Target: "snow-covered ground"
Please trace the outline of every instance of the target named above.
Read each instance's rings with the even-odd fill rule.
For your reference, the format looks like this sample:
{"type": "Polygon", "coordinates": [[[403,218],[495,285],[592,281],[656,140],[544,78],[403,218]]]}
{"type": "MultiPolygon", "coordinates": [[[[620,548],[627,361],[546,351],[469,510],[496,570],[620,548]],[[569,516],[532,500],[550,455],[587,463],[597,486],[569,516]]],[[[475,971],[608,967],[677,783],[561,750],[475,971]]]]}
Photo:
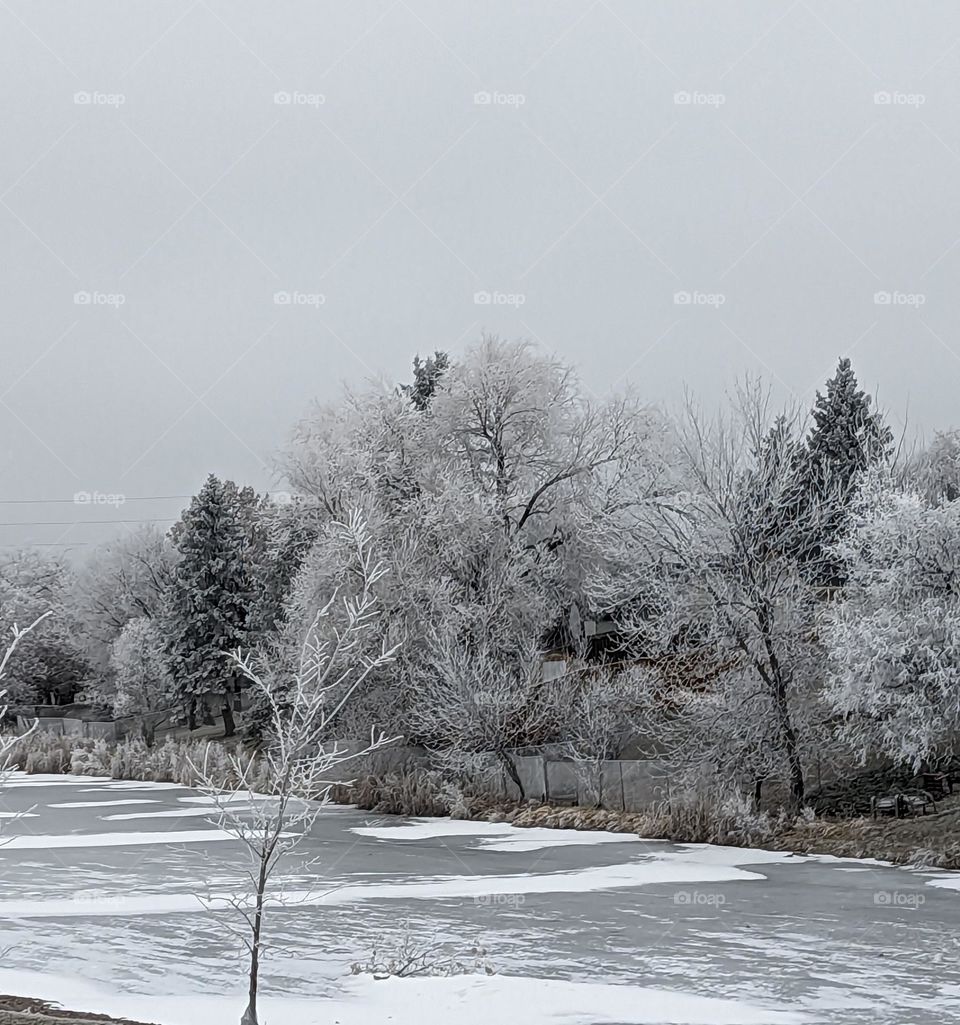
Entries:
{"type": "MultiPolygon", "coordinates": [[[[672,845],[618,834],[584,833],[440,820],[377,819],[353,809],[330,808],[281,881],[280,905],[272,909],[267,930],[276,947],[262,975],[264,1019],[271,1025],[380,1025],[477,1025],[495,1022],[554,1025],[865,1023],[891,1025],[955,1022],[960,1010],[960,875],[911,872],[872,863],[698,845],[672,845]],[[367,959],[376,943],[388,949],[406,937],[464,961],[479,942],[496,974],[378,980],[349,974],[351,962],[367,959]]],[[[28,810],[31,816],[0,823],[10,843],[0,849],[0,949],[7,950],[0,971],[0,992],[29,994],[88,1009],[172,1025],[236,1023],[245,987],[227,904],[246,894],[244,855],[236,843],[216,829],[205,799],[183,788],[80,778],[20,776],[0,796],[0,814],[28,810]]]]}

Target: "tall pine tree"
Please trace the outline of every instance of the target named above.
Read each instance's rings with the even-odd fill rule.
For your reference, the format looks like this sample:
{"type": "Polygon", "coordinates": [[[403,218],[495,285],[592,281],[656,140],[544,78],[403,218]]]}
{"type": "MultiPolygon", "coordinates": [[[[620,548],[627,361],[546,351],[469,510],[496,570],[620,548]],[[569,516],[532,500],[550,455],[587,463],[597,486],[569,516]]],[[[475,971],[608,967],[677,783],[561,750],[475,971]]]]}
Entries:
{"type": "Polygon", "coordinates": [[[257,592],[256,570],[259,555],[255,523],[259,500],[251,488],[238,489],[234,483],[210,476],[171,532],[179,557],[166,598],[164,614],[170,663],[175,689],[191,729],[196,727],[198,713],[218,704],[223,718],[225,736],[234,735],[233,702],[240,681],[227,654],[248,643],[248,616],[257,592]]]}
{"type": "Polygon", "coordinates": [[[849,358],[841,358],[836,373],[827,383],[825,395],[819,392],[812,413],[814,424],[807,442],[809,472],[814,483],[829,482],[847,494],[857,475],[890,454],[893,438],[879,411],[871,411],[872,398],[860,388],[849,358]]]}
{"type": "Polygon", "coordinates": [[[879,411],[871,409],[872,399],[859,385],[849,358],[841,358],[836,373],[826,384],[826,395],[818,392],[812,415],[814,423],[807,440],[804,473],[806,489],[816,500],[831,503],[833,512],[820,523],[821,536],[809,551],[817,582],[826,585],[843,584],[839,565],[823,550],[834,541],[845,526],[847,512],[859,475],[868,468],[888,458],[892,453],[893,436],[879,411]]]}

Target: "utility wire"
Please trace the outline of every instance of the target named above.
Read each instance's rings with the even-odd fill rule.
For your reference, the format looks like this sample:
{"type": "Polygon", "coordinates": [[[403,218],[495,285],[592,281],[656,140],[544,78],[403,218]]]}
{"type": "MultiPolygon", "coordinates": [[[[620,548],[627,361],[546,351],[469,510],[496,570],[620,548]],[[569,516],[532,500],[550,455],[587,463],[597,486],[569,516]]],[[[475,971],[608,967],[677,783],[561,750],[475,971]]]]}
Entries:
{"type": "Polygon", "coordinates": [[[144,519],[134,518],[132,519],[103,519],[56,521],[20,521],[0,522],[0,528],[6,527],[29,526],[82,526],[88,524],[116,524],[139,523],[157,523],[176,522],[176,518],[162,518],[144,519]]]}
{"type": "MultiPolygon", "coordinates": [[[[87,502],[78,502],[76,498],[62,499],[53,499],[47,498],[34,500],[24,499],[0,499],[0,505],[30,505],[57,504],[80,505],[94,504],[87,502]]],[[[165,496],[154,496],[132,497],[122,496],[124,502],[183,500],[188,500],[194,497],[193,495],[167,495],[165,496]]]]}

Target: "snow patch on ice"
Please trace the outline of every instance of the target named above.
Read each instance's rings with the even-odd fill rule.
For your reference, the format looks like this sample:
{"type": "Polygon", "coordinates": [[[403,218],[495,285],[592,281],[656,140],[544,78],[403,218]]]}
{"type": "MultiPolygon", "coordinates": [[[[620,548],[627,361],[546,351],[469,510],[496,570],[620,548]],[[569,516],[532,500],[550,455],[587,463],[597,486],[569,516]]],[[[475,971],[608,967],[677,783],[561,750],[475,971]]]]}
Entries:
{"type": "Polygon", "coordinates": [[[0,852],[30,849],[57,849],[122,846],[161,845],[188,843],[215,842],[235,839],[229,834],[221,829],[180,831],[49,835],[17,835],[4,840],[0,852]]]}
{"type": "Polygon", "coordinates": [[[481,836],[500,837],[521,831],[506,823],[459,820],[444,818],[420,818],[397,825],[366,827],[354,827],[351,831],[359,835],[386,840],[415,840],[451,836],[481,836]]]}
{"type": "MultiPolygon", "coordinates": [[[[367,1025],[388,1021],[393,1025],[486,1025],[490,1022],[512,1022],[520,1016],[530,1025],[721,1025],[796,1025],[811,1020],[801,1012],[746,1001],[596,980],[588,982],[495,975],[374,980],[364,977],[344,979],[333,996],[309,999],[260,996],[261,1019],[291,1025],[314,1025],[335,1020],[342,1025],[367,1025]]],[[[173,1025],[201,1021],[209,1025],[235,1025],[245,1004],[241,996],[138,994],[103,989],[79,978],[0,970],[1,991],[53,1000],[67,1006],[115,1016],[126,1016],[173,1025]]]]}
{"type": "MultiPolygon", "coordinates": [[[[217,816],[217,810],[212,807],[200,807],[198,808],[177,808],[159,811],[150,811],[130,813],[119,813],[102,816],[102,821],[113,821],[170,818],[185,818],[199,816],[217,816]]],[[[245,810],[243,806],[231,807],[231,812],[239,812],[245,810]]]]}
{"type": "MultiPolygon", "coordinates": [[[[268,896],[268,903],[281,906],[341,906],[372,900],[392,900],[474,899],[479,904],[489,903],[494,897],[554,893],[579,893],[662,884],[714,883],[733,881],[764,880],[762,875],[734,867],[644,859],[624,864],[591,867],[555,873],[478,876],[447,876],[416,879],[410,882],[345,884],[314,889],[279,892],[268,896]]],[[[20,899],[0,900],[0,916],[12,917],[131,916],[196,912],[198,905],[197,894],[154,894],[134,896],[99,897],[93,902],[73,898],[40,900],[20,899]]],[[[204,897],[203,904],[213,911],[228,909],[232,903],[249,901],[248,895],[224,893],[204,897]]]]}
{"type": "Polygon", "coordinates": [[[525,852],[562,846],[581,845],[589,846],[610,843],[638,842],[640,838],[635,834],[598,831],[540,828],[541,827],[519,828],[508,823],[458,820],[443,818],[419,818],[399,825],[355,827],[351,830],[358,835],[388,841],[398,840],[405,841],[457,836],[478,837],[481,850],[505,852],[525,852]]]}
{"type": "Polygon", "coordinates": [[[233,791],[216,797],[209,795],[182,797],[177,799],[184,803],[213,805],[235,802],[247,803],[255,801],[273,801],[277,799],[274,795],[264,794],[247,791],[233,791]]]}
{"type": "Polygon", "coordinates": [[[154,804],[159,802],[153,799],[118,799],[120,800],[102,801],[86,801],[55,803],[48,804],[47,807],[56,809],[85,808],[105,807],[123,805],[131,805],[154,804]]]}
{"type": "Polygon", "coordinates": [[[9,780],[4,784],[5,788],[12,787],[33,786],[68,785],[79,785],[100,782],[108,783],[113,781],[109,777],[75,776],[60,774],[28,774],[21,771],[17,771],[10,774],[9,780]]]}
{"type": "Polygon", "coordinates": [[[734,866],[783,863],[798,864],[810,860],[810,856],[794,854],[790,852],[695,843],[681,843],[676,846],[680,849],[663,852],[658,852],[657,856],[667,858],[679,857],[692,859],[701,864],[734,866]]]}
{"type": "Polygon", "coordinates": [[[939,888],[956,890],[960,891],[960,873],[954,873],[927,880],[927,885],[939,888]]]}

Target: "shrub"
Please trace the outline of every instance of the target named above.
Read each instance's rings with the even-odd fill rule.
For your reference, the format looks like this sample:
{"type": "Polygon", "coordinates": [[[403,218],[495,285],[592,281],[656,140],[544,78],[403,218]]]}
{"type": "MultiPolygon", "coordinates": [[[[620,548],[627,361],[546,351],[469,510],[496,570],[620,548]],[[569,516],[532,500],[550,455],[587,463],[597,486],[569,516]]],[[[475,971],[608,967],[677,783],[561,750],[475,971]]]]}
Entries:
{"type": "Polygon", "coordinates": [[[439,943],[421,944],[411,936],[408,926],[395,944],[381,943],[375,946],[369,958],[351,965],[351,975],[368,974],[379,980],[395,977],[438,976],[446,977],[469,974],[495,974],[495,970],[488,959],[487,951],[479,941],[461,956],[451,956],[443,953],[443,945],[439,943]]]}

